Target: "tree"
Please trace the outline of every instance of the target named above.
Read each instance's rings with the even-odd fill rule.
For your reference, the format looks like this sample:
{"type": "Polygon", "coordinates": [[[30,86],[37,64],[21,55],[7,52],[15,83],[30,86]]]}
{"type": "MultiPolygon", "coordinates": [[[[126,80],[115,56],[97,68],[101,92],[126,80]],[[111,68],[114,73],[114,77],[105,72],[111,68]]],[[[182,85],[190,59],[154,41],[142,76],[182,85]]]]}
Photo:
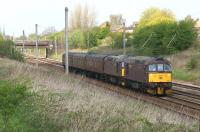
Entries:
{"type": "Polygon", "coordinates": [[[194,41],[195,40],[197,39],[197,29],[195,28],[195,24],[196,22],[192,19],[185,18],[187,19],[179,21],[179,23],[177,27],[176,33],[177,35],[176,44],[173,46],[178,50],[183,50],[189,48],[194,41]]]}
{"type": "Polygon", "coordinates": [[[99,32],[98,38],[101,39],[103,39],[107,37],[110,32],[110,31],[109,27],[103,27],[105,28],[101,28],[99,32]]]}
{"type": "Polygon", "coordinates": [[[86,31],[91,28],[95,26],[96,18],[96,14],[95,10],[88,6],[88,4],[82,5],[78,4],[72,12],[72,14],[70,18],[70,28],[71,30],[80,29],[84,31],[86,31]]]}
{"type": "Polygon", "coordinates": [[[69,43],[70,47],[75,48],[86,48],[84,34],[80,29],[77,29],[75,30],[69,34],[69,43]]]}
{"type": "Polygon", "coordinates": [[[139,25],[136,29],[133,35],[133,45],[135,50],[138,54],[147,55],[162,55],[174,53],[174,52],[186,49],[190,47],[196,39],[197,37],[197,32],[194,27],[195,26],[195,22],[191,19],[186,19],[178,22],[176,21],[172,12],[168,10],[162,10],[155,8],[150,8],[152,9],[147,9],[143,14],[140,20],[139,25]]]}
{"type": "Polygon", "coordinates": [[[175,16],[174,16],[173,12],[169,11],[171,10],[163,9],[164,10],[157,8],[154,7],[150,8],[144,11],[140,19],[139,24],[138,26],[142,28],[142,27],[147,26],[151,26],[161,23],[165,22],[164,23],[168,22],[167,23],[175,22],[176,20],[175,16]]]}
{"type": "Polygon", "coordinates": [[[122,48],[123,46],[123,42],[122,44],[123,40],[123,33],[119,32],[114,32],[110,33],[110,35],[113,40],[113,48],[122,48]]]}

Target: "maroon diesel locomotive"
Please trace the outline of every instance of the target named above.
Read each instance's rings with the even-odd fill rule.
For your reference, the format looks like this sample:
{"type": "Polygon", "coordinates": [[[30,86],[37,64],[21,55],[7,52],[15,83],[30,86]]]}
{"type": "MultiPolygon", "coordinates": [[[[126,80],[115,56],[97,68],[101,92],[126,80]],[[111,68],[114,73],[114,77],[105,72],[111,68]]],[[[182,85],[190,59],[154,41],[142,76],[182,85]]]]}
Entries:
{"type": "MultiPolygon", "coordinates": [[[[84,74],[87,76],[103,80],[114,84],[121,85],[140,91],[155,95],[167,95],[172,94],[172,89],[171,91],[172,83],[172,76],[171,65],[169,61],[163,58],[159,57],[132,56],[118,55],[107,55],[97,54],[77,53],[69,53],[69,67],[70,71],[74,71],[75,72],[84,74]]],[[[65,54],[63,54],[62,61],[65,68],[65,54]]]]}

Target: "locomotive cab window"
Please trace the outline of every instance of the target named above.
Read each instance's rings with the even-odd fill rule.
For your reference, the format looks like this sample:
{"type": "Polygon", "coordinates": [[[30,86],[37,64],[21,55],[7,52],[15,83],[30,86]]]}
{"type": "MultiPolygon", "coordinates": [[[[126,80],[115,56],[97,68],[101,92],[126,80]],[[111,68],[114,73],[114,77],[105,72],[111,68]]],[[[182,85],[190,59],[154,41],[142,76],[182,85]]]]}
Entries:
{"type": "Polygon", "coordinates": [[[164,71],[164,67],[163,64],[159,64],[157,65],[158,71],[164,71]]]}
{"type": "Polygon", "coordinates": [[[152,64],[150,65],[149,66],[149,71],[153,72],[156,71],[157,68],[155,67],[157,67],[156,64],[152,64]]]}
{"type": "Polygon", "coordinates": [[[171,65],[164,64],[164,71],[171,71],[172,69],[171,70],[171,65]]]}

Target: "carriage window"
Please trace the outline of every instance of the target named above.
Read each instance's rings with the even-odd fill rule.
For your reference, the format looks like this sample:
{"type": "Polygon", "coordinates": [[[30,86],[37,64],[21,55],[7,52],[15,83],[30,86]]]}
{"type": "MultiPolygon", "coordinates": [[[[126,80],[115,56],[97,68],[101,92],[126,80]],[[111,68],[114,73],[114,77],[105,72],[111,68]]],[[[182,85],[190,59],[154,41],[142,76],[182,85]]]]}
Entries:
{"type": "Polygon", "coordinates": [[[164,69],[163,64],[158,64],[158,71],[163,71],[164,69]]]}
{"type": "Polygon", "coordinates": [[[164,71],[171,71],[171,66],[166,64],[164,64],[164,71]]]}
{"type": "Polygon", "coordinates": [[[156,71],[156,64],[151,64],[153,65],[149,65],[149,71],[156,71]]]}

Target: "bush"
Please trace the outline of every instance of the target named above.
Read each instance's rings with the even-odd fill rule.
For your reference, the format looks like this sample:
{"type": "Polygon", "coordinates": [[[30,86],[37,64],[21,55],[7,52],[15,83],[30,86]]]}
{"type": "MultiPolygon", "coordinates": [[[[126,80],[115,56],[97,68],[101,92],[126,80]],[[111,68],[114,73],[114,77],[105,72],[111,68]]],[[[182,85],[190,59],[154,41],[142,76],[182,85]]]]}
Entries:
{"type": "Polygon", "coordinates": [[[196,31],[194,28],[194,24],[192,21],[184,20],[178,23],[174,22],[168,23],[170,22],[164,23],[160,23],[158,24],[137,29],[134,34],[133,47],[134,45],[135,49],[142,50],[145,52],[140,52],[141,54],[148,55],[165,55],[175,53],[173,52],[184,50],[190,47],[196,39],[197,37],[196,31]],[[147,53],[149,54],[143,54],[148,52],[145,51],[149,50],[151,51],[147,53]]]}
{"type": "Polygon", "coordinates": [[[24,59],[24,58],[22,54],[20,54],[22,53],[18,51],[14,48],[14,44],[13,41],[8,40],[6,41],[0,41],[0,56],[4,57],[8,57],[8,58],[20,61],[22,61],[23,63],[24,59]]]}
{"type": "Polygon", "coordinates": [[[167,10],[162,10],[155,8],[150,8],[144,12],[142,16],[138,26],[133,34],[133,42],[132,44],[136,50],[140,50],[137,52],[143,55],[165,55],[175,53],[173,52],[184,50],[190,47],[194,42],[197,38],[197,32],[194,26],[195,26],[195,21],[192,20],[187,18],[184,20],[177,22],[174,17],[172,12],[167,10]],[[142,51],[144,52],[139,52],[142,51]]]}
{"type": "Polygon", "coordinates": [[[13,124],[10,129],[11,131],[12,129],[15,131],[22,131],[41,132],[50,132],[61,131],[61,127],[62,128],[50,114],[49,116],[49,109],[50,109],[54,106],[51,106],[52,104],[51,100],[56,98],[52,97],[54,96],[49,94],[48,97],[50,98],[46,99],[45,100],[45,95],[42,94],[44,94],[41,90],[40,93],[38,92],[29,93],[29,98],[28,98],[25,100],[17,107],[13,117],[12,116],[13,121],[10,123],[13,124]]]}
{"type": "Polygon", "coordinates": [[[193,20],[189,19],[190,20],[186,19],[185,20],[181,20],[178,24],[176,30],[177,38],[175,39],[175,43],[174,45],[175,49],[179,51],[184,50],[190,47],[191,47],[191,46],[197,39],[197,31],[195,27],[195,22],[193,20]]]}
{"type": "Polygon", "coordinates": [[[69,43],[70,47],[77,48],[85,48],[86,47],[84,43],[85,43],[85,38],[84,33],[80,30],[76,29],[78,30],[74,30],[69,36],[69,43]]]}
{"type": "Polygon", "coordinates": [[[87,48],[89,48],[94,47],[98,45],[98,38],[99,32],[99,28],[95,27],[97,28],[92,28],[89,32],[85,32],[84,34],[85,38],[85,43],[87,48]]]}
{"type": "Polygon", "coordinates": [[[196,68],[198,64],[198,63],[195,57],[192,57],[188,62],[186,66],[188,70],[192,70],[196,68]]]}
{"type": "Polygon", "coordinates": [[[113,46],[111,47],[116,48],[123,48],[123,33],[117,33],[119,32],[115,33],[110,33],[111,38],[112,36],[113,42],[113,46]]]}
{"type": "Polygon", "coordinates": [[[98,37],[99,39],[103,39],[107,37],[108,36],[110,32],[110,28],[109,27],[105,27],[105,28],[100,29],[98,37]]]}
{"type": "Polygon", "coordinates": [[[27,91],[26,85],[22,84],[18,84],[12,81],[0,81],[0,113],[2,117],[3,123],[3,130],[9,129],[8,128],[8,123],[10,116],[14,113],[15,109],[19,104],[21,101],[25,99],[26,95],[26,89],[27,91]]]}
{"type": "MultiPolygon", "coordinates": [[[[53,119],[49,116],[47,110],[46,112],[47,107],[50,107],[51,102],[46,102],[44,95],[39,95],[39,93],[32,92],[32,93],[27,91],[27,86],[28,86],[27,82],[22,84],[12,80],[6,81],[2,81],[1,79],[0,84],[0,126],[3,126],[3,128],[0,128],[0,131],[8,132],[17,131],[22,131],[41,132],[46,131],[50,132],[59,131],[62,127],[57,124],[54,119],[53,119]]],[[[50,95],[49,98],[53,98],[50,95]]]]}

